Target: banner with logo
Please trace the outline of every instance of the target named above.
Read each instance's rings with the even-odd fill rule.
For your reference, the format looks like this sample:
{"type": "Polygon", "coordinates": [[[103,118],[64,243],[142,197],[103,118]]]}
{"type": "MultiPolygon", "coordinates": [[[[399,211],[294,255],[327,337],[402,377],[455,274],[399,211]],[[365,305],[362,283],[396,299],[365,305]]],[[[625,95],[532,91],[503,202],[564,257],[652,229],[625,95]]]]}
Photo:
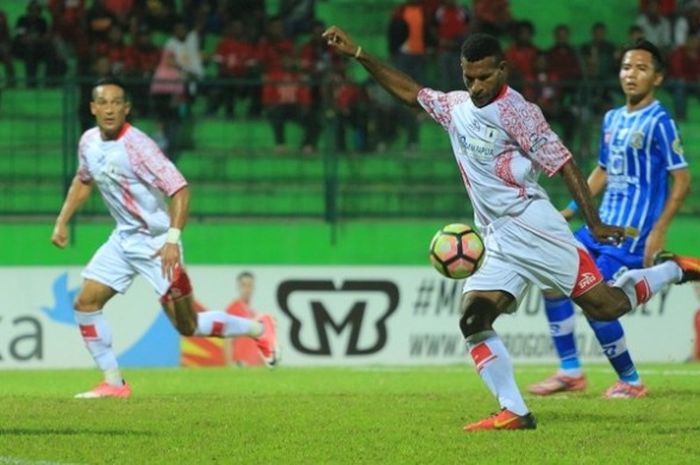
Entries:
{"type": "MultiPolygon", "coordinates": [[[[204,308],[222,310],[236,297],[236,276],[243,271],[253,272],[257,283],[251,306],[257,313],[269,313],[276,316],[285,365],[407,365],[457,363],[465,361],[466,351],[458,326],[462,282],[444,279],[429,267],[395,266],[192,266],[188,268],[199,304],[204,308]]],[[[81,283],[80,267],[0,267],[0,283],[6,303],[0,314],[0,368],[77,367],[94,367],[74,323],[72,304],[81,283]]],[[[105,307],[105,314],[113,329],[115,350],[122,366],[220,365],[228,363],[226,344],[214,339],[190,338],[182,340],[161,311],[157,296],[143,279],[138,278],[125,295],[118,295],[105,307]]],[[[693,322],[700,303],[700,288],[687,284],[670,288],[622,319],[628,345],[636,361],[684,361],[690,356],[696,335],[693,322]]],[[[555,358],[539,290],[530,290],[516,313],[500,316],[495,326],[516,362],[552,362],[555,358]]],[[[604,360],[603,353],[584,317],[577,312],[577,342],[584,360],[604,360]]],[[[618,350],[613,346],[605,348],[608,352],[618,350]]]]}

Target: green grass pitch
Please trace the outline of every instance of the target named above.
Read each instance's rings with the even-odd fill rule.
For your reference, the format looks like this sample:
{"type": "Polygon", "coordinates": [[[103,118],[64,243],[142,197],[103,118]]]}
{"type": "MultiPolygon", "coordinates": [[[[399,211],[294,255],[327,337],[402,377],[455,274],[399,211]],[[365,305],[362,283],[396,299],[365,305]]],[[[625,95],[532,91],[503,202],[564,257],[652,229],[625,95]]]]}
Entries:
{"type": "MultiPolygon", "coordinates": [[[[464,433],[461,425],[489,414],[498,407],[470,365],[460,366],[421,368],[368,368],[186,369],[125,370],[134,391],[131,399],[73,400],[71,395],[88,387],[99,378],[95,370],[5,371],[0,373],[0,465],[133,464],[521,464],[700,464],[700,364],[642,365],[641,372],[652,393],[642,400],[603,400],[599,394],[615,380],[607,365],[588,366],[589,390],[583,393],[542,398],[525,398],[540,423],[536,431],[464,433]]],[[[515,372],[521,387],[550,374],[551,367],[518,365],[515,372]]]]}

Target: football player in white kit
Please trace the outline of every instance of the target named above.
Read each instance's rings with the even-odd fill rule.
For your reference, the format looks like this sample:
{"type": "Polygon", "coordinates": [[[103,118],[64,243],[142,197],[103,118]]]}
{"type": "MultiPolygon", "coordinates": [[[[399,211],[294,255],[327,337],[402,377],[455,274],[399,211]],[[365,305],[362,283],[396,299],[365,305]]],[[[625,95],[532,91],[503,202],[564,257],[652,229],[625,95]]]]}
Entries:
{"type": "Polygon", "coordinates": [[[625,228],[603,225],[593,204],[587,184],[568,151],[543,117],[541,110],[507,85],[507,67],[498,39],[486,34],[471,34],[462,45],[461,63],[466,91],[441,92],[427,88],[369,54],[341,29],[333,26],[323,32],[328,44],[344,55],[354,57],[387,90],[407,105],[420,106],[449,133],[456,161],[475,211],[475,223],[484,236],[486,257],[480,269],[465,282],[459,325],[480,376],[499,402],[501,410],[483,420],[463,426],[465,431],[536,428],[535,420],[525,404],[515,381],[509,354],[491,325],[500,314],[514,311],[530,284],[545,290],[556,290],[571,297],[589,317],[600,320],[617,318],[648,299],[667,284],[700,279],[700,260],[671,254],[665,256],[666,261],[654,267],[626,272],[612,286],[605,283],[592,258],[576,240],[564,219],[553,206],[537,181],[540,170],[550,175],[561,174],[572,196],[579,206],[593,236],[599,241],[617,243],[625,237],[625,228]]]}
{"type": "Polygon", "coordinates": [[[268,316],[255,320],[233,316],[221,311],[194,312],[191,283],[182,265],[180,234],[186,223],[189,200],[189,189],[186,181],[177,169],[164,155],[153,140],[125,120],[131,108],[126,88],[117,80],[106,78],[97,82],[92,91],[91,111],[96,119],[97,127],[87,130],[79,141],[79,166],[56,222],[51,239],[53,244],[63,249],[68,243],[68,222],[97,186],[117,226],[105,244],[100,247],[82,273],[84,281],[74,304],[75,317],[87,348],[104,374],[104,381],[91,390],[77,395],[78,398],[129,397],[132,389],[122,378],[112,346],[112,332],[102,313],[103,306],[117,293],[125,293],[137,274],[142,275],[155,289],[170,320],[181,334],[187,336],[227,337],[246,336],[254,337],[263,356],[271,366],[277,359],[276,331],[274,321],[268,316]]]}

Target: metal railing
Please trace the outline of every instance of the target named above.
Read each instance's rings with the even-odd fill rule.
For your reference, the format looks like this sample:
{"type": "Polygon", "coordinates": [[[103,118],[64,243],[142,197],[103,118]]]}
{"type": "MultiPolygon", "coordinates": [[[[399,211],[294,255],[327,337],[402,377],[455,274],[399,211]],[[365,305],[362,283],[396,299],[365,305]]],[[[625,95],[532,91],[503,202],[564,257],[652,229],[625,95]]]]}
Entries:
{"type": "MultiPolygon", "coordinates": [[[[295,148],[301,141],[303,128],[288,123],[289,151],[277,154],[269,122],[264,116],[249,117],[242,109],[249,105],[248,101],[239,102],[235,117],[229,118],[223,113],[207,115],[207,93],[218,84],[233,84],[226,81],[211,81],[200,85],[200,94],[192,103],[179,131],[191,131],[191,138],[183,142],[176,163],[191,183],[193,194],[192,215],[198,218],[261,217],[309,218],[333,222],[353,218],[463,218],[471,214],[471,208],[456,168],[447,137],[439,126],[426,119],[419,119],[420,140],[416,147],[407,148],[407,140],[400,127],[396,140],[379,151],[375,131],[376,122],[369,122],[367,147],[360,151],[353,149],[353,138],[360,137],[357,130],[346,128],[347,150],[341,153],[336,140],[337,118],[331,108],[322,105],[317,109],[322,130],[316,153],[309,154],[295,148]]],[[[57,212],[76,169],[78,140],[81,132],[80,112],[87,112],[84,94],[81,104],[81,81],[71,80],[57,87],[28,89],[23,86],[0,90],[0,214],[4,219],[37,216],[53,217],[57,212]]],[[[589,151],[580,162],[587,171],[594,162],[600,115],[593,115],[587,124],[577,124],[572,148],[574,153],[589,151]]],[[[136,99],[133,123],[155,137],[159,137],[159,122],[152,109],[136,99]]],[[[564,205],[569,197],[563,183],[556,179],[543,180],[555,204],[564,205]]],[[[94,196],[81,212],[85,216],[101,216],[106,212],[99,196],[94,196]]],[[[700,197],[694,192],[682,212],[696,215],[700,210],[700,197]]],[[[693,135],[685,139],[686,147],[700,145],[693,135]]]]}

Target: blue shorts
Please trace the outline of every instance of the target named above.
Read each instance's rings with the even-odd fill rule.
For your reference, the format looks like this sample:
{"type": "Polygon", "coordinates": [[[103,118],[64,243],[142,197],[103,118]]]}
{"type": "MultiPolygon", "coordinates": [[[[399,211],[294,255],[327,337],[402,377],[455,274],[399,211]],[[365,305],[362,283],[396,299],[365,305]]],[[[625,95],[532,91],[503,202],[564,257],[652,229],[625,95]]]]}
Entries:
{"type": "Polygon", "coordinates": [[[588,228],[584,226],[575,232],[575,236],[587,249],[594,259],[605,280],[608,281],[616,279],[620,274],[627,270],[643,268],[643,253],[639,254],[631,253],[623,248],[598,242],[592,236],[588,228]]]}

